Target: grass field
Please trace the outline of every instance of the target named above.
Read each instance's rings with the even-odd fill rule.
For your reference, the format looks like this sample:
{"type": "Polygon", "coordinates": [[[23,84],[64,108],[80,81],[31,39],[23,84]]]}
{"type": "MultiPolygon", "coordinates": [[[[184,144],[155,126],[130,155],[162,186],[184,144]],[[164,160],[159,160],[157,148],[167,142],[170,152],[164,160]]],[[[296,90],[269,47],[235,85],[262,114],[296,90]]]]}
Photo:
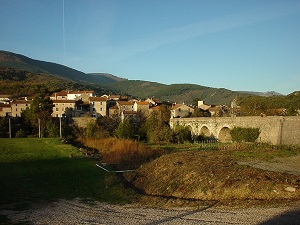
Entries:
{"type": "Polygon", "coordinates": [[[44,201],[53,201],[63,198],[65,199],[80,198],[84,200],[96,200],[119,204],[130,202],[135,196],[133,192],[124,188],[124,187],[115,174],[108,173],[95,166],[95,161],[86,158],[74,147],[70,145],[61,143],[59,139],[33,139],[26,138],[22,139],[0,139],[0,205],[13,204],[20,204],[44,201]]]}

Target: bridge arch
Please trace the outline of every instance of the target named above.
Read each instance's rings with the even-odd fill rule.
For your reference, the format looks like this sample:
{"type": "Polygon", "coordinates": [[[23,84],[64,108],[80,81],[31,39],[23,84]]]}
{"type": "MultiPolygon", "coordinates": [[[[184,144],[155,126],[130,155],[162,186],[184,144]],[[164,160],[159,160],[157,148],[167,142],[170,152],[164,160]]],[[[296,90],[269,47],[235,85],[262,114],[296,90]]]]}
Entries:
{"type": "Polygon", "coordinates": [[[228,142],[232,141],[232,138],[230,132],[230,128],[226,126],[224,128],[223,126],[219,132],[218,136],[218,140],[221,142],[228,142]]]}
{"type": "Polygon", "coordinates": [[[211,136],[211,132],[207,126],[202,126],[200,130],[200,135],[204,135],[206,137],[210,137],[211,136]]]}

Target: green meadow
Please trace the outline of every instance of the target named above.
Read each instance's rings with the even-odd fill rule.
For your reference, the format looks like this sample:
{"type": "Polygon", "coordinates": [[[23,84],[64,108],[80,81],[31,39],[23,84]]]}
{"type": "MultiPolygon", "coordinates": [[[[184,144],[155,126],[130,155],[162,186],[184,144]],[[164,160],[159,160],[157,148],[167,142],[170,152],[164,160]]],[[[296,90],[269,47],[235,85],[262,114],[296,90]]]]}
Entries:
{"type": "Polygon", "coordinates": [[[55,201],[59,199],[69,199],[78,198],[88,201],[103,201],[111,203],[121,204],[131,202],[135,197],[133,191],[126,189],[116,175],[112,173],[107,173],[96,166],[97,161],[87,158],[80,153],[77,148],[71,145],[62,143],[59,139],[17,138],[11,139],[0,139],[0,205],[13,204],[19,204],[46,201],[55,201]]]}

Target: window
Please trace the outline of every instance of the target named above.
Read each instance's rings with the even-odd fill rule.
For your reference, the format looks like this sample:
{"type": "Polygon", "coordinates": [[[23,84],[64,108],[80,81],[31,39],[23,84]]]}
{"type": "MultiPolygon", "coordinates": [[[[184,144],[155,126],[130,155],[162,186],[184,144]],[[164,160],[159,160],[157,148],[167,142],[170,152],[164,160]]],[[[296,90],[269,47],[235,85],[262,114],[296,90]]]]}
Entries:
{"type": "Polygon", "coordinates": [[[103,108],[100,108],[100,111],[103,111],[103,108]]]}
{"type": "Polygon", "coordinates": [[[100,102],[100,105],[104,104],[102,103],[104,102],[100,102]]]}
{"type": "Polygon", "coordinates": [[[56,107],[56,111],[59,111],[58,107],[57,109],[56,107]]]}
{"type": "Polygon", "coordinates": [[[93,107],[93,111],[96,111],[95,107],[94,109],[93,107]]]}

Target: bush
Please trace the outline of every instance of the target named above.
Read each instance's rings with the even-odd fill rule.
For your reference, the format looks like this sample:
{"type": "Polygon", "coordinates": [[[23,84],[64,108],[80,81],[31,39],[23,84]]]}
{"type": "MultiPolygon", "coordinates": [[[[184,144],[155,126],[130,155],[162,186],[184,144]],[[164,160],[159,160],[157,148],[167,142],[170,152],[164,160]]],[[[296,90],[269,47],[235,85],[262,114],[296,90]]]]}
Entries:
{"type": "Polygon", "coordinates": [[[232,135],[232,140],[236,142],[255,142],[258,138],[260,134],[260,132],[259,128],[249,128],[235,127],[230,131],[231,137],[232,135]]]}
{"type": "Polygon", "coordinates": [[[23,130],[21,129],[17,131],[15,137],[18,138],[23,138],[27,137],[26,132],[23,130]]]}

